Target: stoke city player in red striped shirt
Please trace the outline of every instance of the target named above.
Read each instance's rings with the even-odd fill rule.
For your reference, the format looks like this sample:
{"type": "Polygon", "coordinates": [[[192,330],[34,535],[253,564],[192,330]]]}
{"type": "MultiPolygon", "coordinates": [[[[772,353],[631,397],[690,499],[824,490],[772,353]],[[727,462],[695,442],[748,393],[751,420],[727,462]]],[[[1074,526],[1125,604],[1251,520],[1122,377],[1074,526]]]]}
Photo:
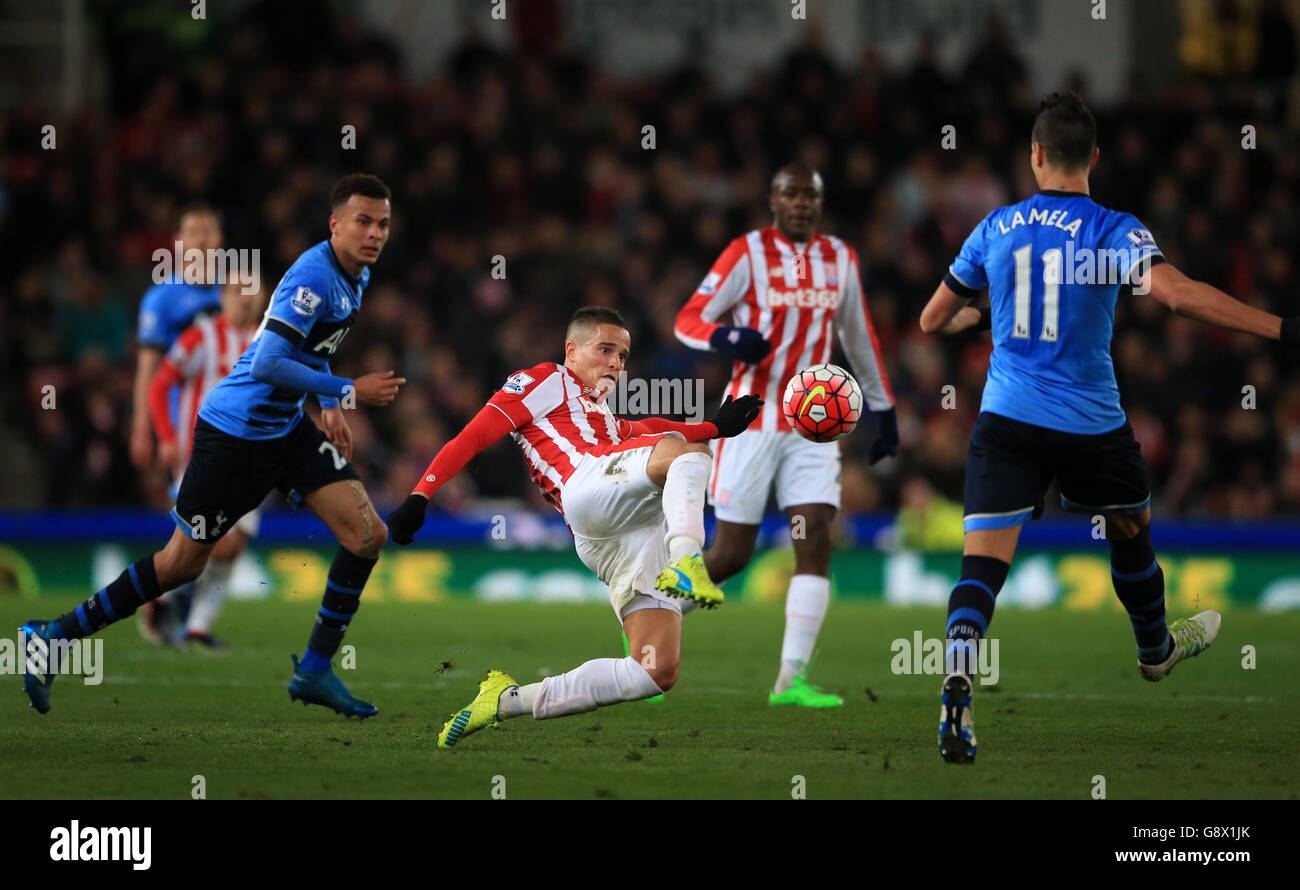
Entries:
{"type": "Polygon", "coordinates": [[[768,703],[829,708],[844,703],[840,697],[823,692],[806,681],[808,666],[829,602],[830,526],[841,497],[839,443],[814,443],[796,435],[782,413],[781,398],[787,382],[799,369],[831,361],[834,330],[859,381],[868,408],[876,415],[878,434],[868,456],[871,463],[897,453],[898,439],[893,398],[861,284],[857,253],[839,238],[817,232],[825,194],[820,173],[797,161],[781,168],[773,178],[769,200],[775,223],[732,240],[678,315],[675,328],[679,340],[695,349],[719,351],[734,361],[726,396],[733,399],[754,393],[766,400],[764,410],[744,434],[716,444],[709,497],[718,518],[716,541],[704,558],[712,579],[719,583],[742,570],[751,558],[770,490],[775,489],[777,504],[790,518],[796,567],[787,593],[785,630],[779,673],[768,703]]]}
{"type": "MultiPolygon", "coordinates": [[[[221,291],[221,313],[215,317],[202,317],[180,334],[158,366],[148,385],[148,412],[159,442],[158,461],[174,473],[173,493],[178,490],[190,453],[198,410],[209,391],[228,374],[251,341],[265,303],[265,294],[259,283],[249,288],[248,283],[231,281],[221,291]],[[178,385],[181,389],[177,425],[173,425],[170,412],[170,392],[178,385]]],[[[213,649],[225,646],[210,633],[226,597],[235,560],[257,533],[260,516],[257,509],[241,518],[232,531],[217,542],[210,561],[194,585],[193,596],[183,633],[173,638],[167,622],[154,613],[171,611],[172,592],[146,603],[139,613],[146,637],[158,642],[188,643],[213,649]]]]}
{"type": "Polygon", "coordinates": [[[587,307],[575,313],[566,332],[564,363],[545,363],[514,373],[463,430],[440,450],[411,495],[387,520],[391,539],[408,545],[423,522],[430,497],[482,450],[509,433],[527,461],[532,479],[567,520],[579,557],[609,588],[610,601],[627,635],[633,657],[592,659],[563,674],[522,686],[501,670],[491,670],[472,702],[450,716],[438,738],[439,747],[453,747],[461,738],[491,723],[529,713],[538,720],[585,712],[604,705],[652,698],[674,686],[680,661],[681,613],[678,598],[711,607],[721,602],[723,593],[710,581],[701,554],[705,536],[703,510],[711,463],[707,443],[711,438],[737,435],[753,421],[764,404],[756,394],[725,401],[711,420],[696,424],[655,418],[632,422],[615,417],[605,400],[625,368],[631,337],[619,313],[607,308],[587,307]]]}

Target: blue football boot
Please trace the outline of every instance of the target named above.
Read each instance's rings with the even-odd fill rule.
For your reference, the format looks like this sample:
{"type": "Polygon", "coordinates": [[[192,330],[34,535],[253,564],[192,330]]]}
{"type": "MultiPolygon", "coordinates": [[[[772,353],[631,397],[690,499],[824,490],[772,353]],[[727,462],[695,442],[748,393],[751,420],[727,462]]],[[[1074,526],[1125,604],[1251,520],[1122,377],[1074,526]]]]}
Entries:
{"type": "Polygon", "coordinates": [[[309,671],[300,666],[297,655],[292,654],[295,671],[288,685],[290,700],[302,700],[304,704],[316,704],[328,707],[347,717],[354,716],[364,719],[377,713],[377,708],[366,701],[353,697],[346,687],[330,668],[319,671],[309,671]]]}
{"type": "Polygon", "coordinates": [[[23,667],[24,689],[30,700],[30,705],[42,715],[50,711],[50,689],[55,676],[51,669],[50,642],[48,634],[48,621],[31,620],[24,625],[18,631],[25,636],[23,659],[23,667]]]}

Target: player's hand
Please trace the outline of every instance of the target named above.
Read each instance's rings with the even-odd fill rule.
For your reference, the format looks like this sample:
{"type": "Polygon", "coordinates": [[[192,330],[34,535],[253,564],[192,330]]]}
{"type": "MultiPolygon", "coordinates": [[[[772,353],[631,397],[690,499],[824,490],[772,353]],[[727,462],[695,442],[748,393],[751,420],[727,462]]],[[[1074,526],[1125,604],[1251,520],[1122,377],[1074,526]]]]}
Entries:
{"type": "Polygon", "coordinates": [[[131,462],[137,469],[146,469],[152,464],[154,456],[152,432],[146,427],[134,427],[131,433],[129,445],[129,454],[131,462]]]}
{"type": "Polygon", "coordinates": [[[411,543],[416,532],[422,527],[429,502],[423,495],[412,494],[385,519],[388,528],[390,539],[400,545],[407,545],[411,543]]]}
{"type": "Polygon", "coordinates": [[[384,406],[390,404],[396,397],[399,386],[405,383],[407,379],[395,377],[393,370],[382,372],[376,372],[364,375],[354,380],[354,393],[357,400],[363,404],[378,406],[384,406]]]}
{"type": "Polygon", "coordinates": [[[717,438],[733,437],[745,431],[758,415],[765,402],[758,396],[750,394],[733,401],[732,396],[727,396],[715,415],[709,419],[718,429],[717,438]]]}
{"type": "Polygon", "coordinates": [[[170,441],[160,441],[158,448],[157,458],[159,466],[169,471],[175,471],[180,470],[179,449],[178,443],[174,440],[170,441]]]}
{"type": "Polygon", "coordinates": [[[710,336],[710,346],[715,350],[745,363],[760,363],[772,350],[772,344],[753,328],[743,327],[721,326],[710,336]]]}
{"type": "Polygon", "coordinates": [[[870,449],[868,456],[869,464],[875,464],[886,456],[897,457],[899,442],[895,408],[891,408],[884,411],[874,412],[877,419],[877,437],[870,449]]]}
{"type": "Polygon", "coordinates": [[[342,409],[338,407],[321,410],[322,428],[327,437],[340,451],[345,460],[352,461],[353,441],[350,428],[342,409]]]}

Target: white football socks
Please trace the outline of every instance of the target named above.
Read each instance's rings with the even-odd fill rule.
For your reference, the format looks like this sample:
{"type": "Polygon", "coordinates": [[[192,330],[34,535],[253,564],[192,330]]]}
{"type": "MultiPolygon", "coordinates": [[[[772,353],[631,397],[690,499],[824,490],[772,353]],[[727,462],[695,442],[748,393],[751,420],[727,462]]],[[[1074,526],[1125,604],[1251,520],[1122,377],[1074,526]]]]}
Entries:
{"type": "Polygon", "coordinates": [[[223,606],[228,592],[230,579],[234,565],[234,560],[222,560],[212,559],[208,563],[200,577],[195,583],[190,612],[186,622],[186,633],[208,635],[223,606]]]}
{"type": "Polygon", "coordinates": [[[666,540],[669,551],[670,562],[701,552],[705,538],[703,513],[705,496],[711,470],[712,461],[710,455],[702,452],[688,452],[677,457],[668,469],[662,495],[662,506],[667,522],[666,540]]]}
{"type": "Polygon", "coordinates": [[[539,683],[505,690],[499,702],[499,716],[504,719],[531,711],[534,717],[539,720],[592,711],[599,707],[626,701],[637,701],[657,695],[662,692],[646,670],[636,659],[629,656],[621,659],[609,658],[593,659],[564,674],[546,678],[539,683]]]}
{"type": "Polygon", "coordinates": [[[781,668],[773,691],[779,694],[793,685],[795,676],[805,671],[814,651],[817,637],[828,608],[830,593],[829,579],[823,576],[802,574],[793,576],[789,586],[786,603],[786,622],[781,657],[781,668]]]}
{"type": "Polygon", "coordinates": [[[534,683],[523,686],[516,686],[510,687],[503,691],[498,701],[498,715],[500,719],[506,719],[532,713],[536,700],[541,688],[542,683],[534,683]]]}

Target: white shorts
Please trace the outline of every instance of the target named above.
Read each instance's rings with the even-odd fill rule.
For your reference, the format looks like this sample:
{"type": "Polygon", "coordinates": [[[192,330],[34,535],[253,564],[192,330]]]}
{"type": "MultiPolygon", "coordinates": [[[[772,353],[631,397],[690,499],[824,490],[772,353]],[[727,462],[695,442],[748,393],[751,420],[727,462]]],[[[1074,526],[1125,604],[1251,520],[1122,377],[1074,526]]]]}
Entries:
{"type": "Polygon", "coordinates": [[[778,507],[783,510],[799,504],[824,503],[839,508],[841,497],[841,458],[838,442],[813,443],[792,432],[763,431],[750,429],[735,437],[713,440],[714,464],[708,498],[719,520],[750,525],[759,524],[765,511],[769,490],[775,485],[778,507]]]}
{"type": "Polygon", "coordinates": [[[647,444],[598,456],[582,455],[575,470],[563,486],[561,496],[566,520],[573,534],[578,557],[609,589],[610,602],[621,622],[633,611],[650,608],[666,609],[680,613],[679,602],[654,587],[658,575],[669,562],[666,540],[667,522],[662,509],[662,490],[649,479],[646,467],[655,442],[669,433],[640,437],[629,442],[646,440],[647,444]]]}

